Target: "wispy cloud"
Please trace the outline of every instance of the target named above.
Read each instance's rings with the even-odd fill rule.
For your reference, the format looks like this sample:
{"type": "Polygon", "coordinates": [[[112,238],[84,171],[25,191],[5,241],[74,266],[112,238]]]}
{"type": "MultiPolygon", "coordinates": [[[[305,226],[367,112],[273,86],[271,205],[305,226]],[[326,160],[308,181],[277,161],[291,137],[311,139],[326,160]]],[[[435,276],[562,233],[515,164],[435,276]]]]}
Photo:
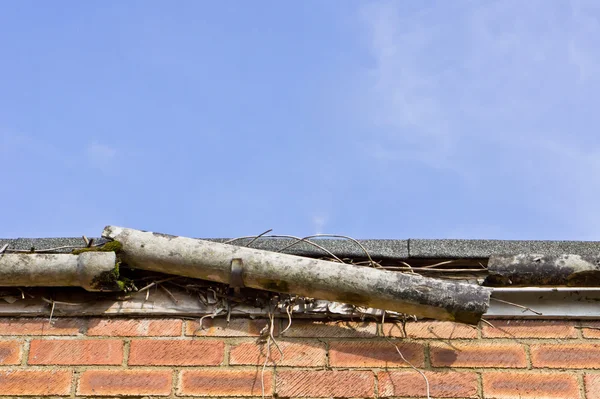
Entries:
{"type": "Polygon", "coordinates": [[[462,187],[476,191],[493,179],[495,189],[503,191],[507,201],[515,201],[539,209],[569,225],[583,238],[600,238],[597,228],[597,200],[600,195],[600,145],[595,131],[600,124],[600,117],[593,109],[600,99],[600,9],[595,2],[556,2],[534,1],[464,2],[423,3],[417,8],[406,2],[381,1],[364,6],[360,14],[374,66],[365,72],[366,88],[357,101],[377,133],[356,139],[359,146],[367,146],[373,158],[383,162],[417,162],[425,167],[454,172],[462,187]]]}
{"type": "Polygon", "coordinates": [[[107,145],[96,142],[93,142],[87,146],[87,157],[92,166],[100,168],[109,168],[109,165],[114,159],[117,155],[117,150],[114,148],[107,145]]]}
{"type": "Polygon", "coordinates": [[[314,234],[323,234],[327,222],[327,218],[323,215],[314,215],[312,219],[314,234]]]}

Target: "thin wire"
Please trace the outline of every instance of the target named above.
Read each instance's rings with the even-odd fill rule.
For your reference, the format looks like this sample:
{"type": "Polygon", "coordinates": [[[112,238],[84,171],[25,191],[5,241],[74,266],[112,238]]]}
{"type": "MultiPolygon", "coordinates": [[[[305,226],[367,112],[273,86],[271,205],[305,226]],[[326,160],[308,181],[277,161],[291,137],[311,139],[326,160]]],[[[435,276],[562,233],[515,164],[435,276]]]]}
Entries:
{"type": "Polygon", "coordinates": [[[428,379],[423,372],[416,367],[404,357],[402,353],[396,344],[393,343],[390,339],[385,336],[384,337],[390,344],[394,346],[397,352],[400,356],[403,361],[422,376],[425,382],[426,386],[426,395],[427,399],[431,399],[430,394],[430,385],[428,379]]]}
{"type": "MultiPolygon", "coordinates": [[[[267,236],[261,236],[261,238],[290,238],[298,241],[292,245],[294,245],[298,242],[304,242],[317,248],[323,251],[336,260],[341,263],[346,263],[330,251],[323,247],[311,241],[298,237],[290,235],[269,235],[267,236]]],[[[257,238],[257,236],[243,236],[245,237],[240,237],[228,240],[223,243],[230,244],[238,240],[252,238],[257,238]]],[[[279,250],[275,252],[282,252],[282,250],[279,250]]]]}
{"type": "Polygon", "coordinates": [[[280,334],[283,334],[288,331],[292,324],[292,313],[293,311],[291,303],[290,305],[285,307],[286,313],[288,317],[288,324],[286,327],[280,334]]]}
{"type": "Polygon", "coordinates": [[[264,232],[260,234],[254,238],[245,245],[247,247],[251,247],[249,246],[261,237],[268,233],[272,231],[274,229],[269,229],[264,232]]]}
{"type": "Polygon", "coordinates": [[[516,307],[523,309],[525,310],[523,311],[531,311],[531,312],[536,314],[537,315],[543,315],[543,313],[536,311],[528,307],[511,302],[492,297],[490,297],[490,300],[493,300],[498,302],[503,303],[516,307]]]}
{"type": "Polygon", "coordinates": [[[365,253],[371,264],[371,265],[375,264],[370,254],[362,244],[357,240],[351,237],[342,235],[328,234],[317,234],[304,237],[298,241],[291,244],[276,252],[281,252],[297,244],[302,241],[311,242],[307,239],[319,237],[324,237],[343,238],[351,241],[357,244],[365,253]]]}

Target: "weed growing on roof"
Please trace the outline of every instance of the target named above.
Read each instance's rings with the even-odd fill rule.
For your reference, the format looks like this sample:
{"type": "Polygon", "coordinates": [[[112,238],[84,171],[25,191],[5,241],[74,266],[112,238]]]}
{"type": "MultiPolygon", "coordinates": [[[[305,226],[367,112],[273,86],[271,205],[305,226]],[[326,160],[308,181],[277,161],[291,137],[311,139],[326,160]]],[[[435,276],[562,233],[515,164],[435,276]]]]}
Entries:
{"type": "Polygon", "coordinates": [[[118,255],[122,250],[122,242],[116,241],[110,241],[101,246],[90,247],[74,249],[71,253],[75,255],[81,254],[87,252],[115,252],[117,255],[117,260],[114,268],[110,271],[104,272],[94,278],[92,282],[92,287],[101,291],[131,291],[133,288],[133,284],[131,280],[120,275],[120,268],[121,262],[118,255]]]}
{"type": "Polygon", "coordinates": [[[74,249],[71,253],[77,255],[86,252],[114,252],[118,254],[122,249],[122,243],[119,241],[110,241],[101,246],[74,249]]]}

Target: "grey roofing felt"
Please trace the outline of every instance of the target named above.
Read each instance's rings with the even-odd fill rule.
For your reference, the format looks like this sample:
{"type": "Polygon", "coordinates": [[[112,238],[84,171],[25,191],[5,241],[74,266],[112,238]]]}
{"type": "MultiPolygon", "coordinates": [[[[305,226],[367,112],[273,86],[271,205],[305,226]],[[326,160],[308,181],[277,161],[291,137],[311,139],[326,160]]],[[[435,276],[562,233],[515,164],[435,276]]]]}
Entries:
{"type": "MultiPolygon", "coordinates": [[[[437,258],[486,258],[491,255],[527,253],[552,255],[565,254],[573,254],[593,256],[600,256],[600,242],[568,241],[515,241],[497,240],[421,239],[399,240],[377,239],[373,240],[358,240],[375,259],[437,258]]],[[[325,251],[306,243],[287,238],[262,238],[251,243],[252,248],[277,251],[293,243],[297,243],[284,252],[302,256],[319,257],[328,255],[325,251]]],[[[34,238],[0,239],[0,248],[9,243],[9,249],[30,250],[33,246],[36,250],[66,246],[80,247],[84,245],[83,238],[34,238]]],[[[366,257],[363,249],[353,241],[342,239],[314,239],[313,241],[340,257],[357,258],[362,258],[366,257]]],[[[248,244],[251,239],[241,239],[232,243],[241,246],[248,244]]],[[[96,238],[95,242],[100,244],[107,240],[96,238]]],[[[217,242],[223,242],[228,239],[208,239],[217,242]]],[[[68,247],[61,252],[69,252],[68,247]]]]}
{"type": "MultiPolygon", "coordinates": [[[[327,252],[313,245],[290,238],[262,238],[251,243],[252,248],[274,251],[278,251],[287,247],[285,253],[302,256],[317,257],[328,256],[327,252]]],[[[16,239],[0,239],[0,248],[9,243],[9,249],[22,250],[29,250],[33,247],[37,250],[67,246],[81,247],[85,245],[82,238],[42,238],[36,239],[24,238],[16,239]]],[[[359,240],[360,244],[367,250],[372,257],[381,259],[408,258],[408,240],[359,240]]],[[[356,258],[366,258],[365,252],[361,246],[349,240],[339,239],[314,239],[316,243],[339,257],[356,258]]],[[[245,246],[251,241],[247,238],[234,241],[233,245],[245,246]]],[[[223,242],[229,239],[206,239],[212,241],[223,242]]],[[[104,239],[95,238],[95,243],[104,243],[104,239]]],[[[71,250],[67,248],[59,252],[68,252],[71,250]]]]}
{"type": "Polygon", "coordinates": [[[538,241],[490,240],[431,239],[409,239],[409,249],[410,257],[419,258],[485,258],[491,255],[520,254],[538,254],[551,255],[570,254],[594,256],[600,256],[600,242],[586,241],[538,241]]]}

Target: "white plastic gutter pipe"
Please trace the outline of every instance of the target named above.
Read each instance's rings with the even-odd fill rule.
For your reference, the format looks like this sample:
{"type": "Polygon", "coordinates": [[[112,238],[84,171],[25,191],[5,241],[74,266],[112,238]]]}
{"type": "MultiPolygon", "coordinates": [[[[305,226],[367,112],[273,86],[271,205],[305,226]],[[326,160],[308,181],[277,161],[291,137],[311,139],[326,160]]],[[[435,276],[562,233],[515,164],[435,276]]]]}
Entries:
{"type": "Polygon", "coordinates": [[[491,289],[472,284],[424,277],[419,275],[388,271],[368,267],[345,264],[224,244],[112,226],[104,228],[103,237],[121,242],[120,258],[125,263],[136,268],[229,284],[235,287],[247,287],[316,298],[393,311],[425,317],[471,324],[477,324],[483,313],[488,309],[491,289]]]}
{"type": "Polygon", "coordinates": [[[14,254],[8,253],[0,254],[0,286],[16,286],[20,287],[41,286],[49,287],[64,286],[79,286],[89,291],[101,291],[101,280],[106,273],[111,273],[115,268],[117,255],[113,252],[86,252],[78,255],[66,254],[14,254]]]}

